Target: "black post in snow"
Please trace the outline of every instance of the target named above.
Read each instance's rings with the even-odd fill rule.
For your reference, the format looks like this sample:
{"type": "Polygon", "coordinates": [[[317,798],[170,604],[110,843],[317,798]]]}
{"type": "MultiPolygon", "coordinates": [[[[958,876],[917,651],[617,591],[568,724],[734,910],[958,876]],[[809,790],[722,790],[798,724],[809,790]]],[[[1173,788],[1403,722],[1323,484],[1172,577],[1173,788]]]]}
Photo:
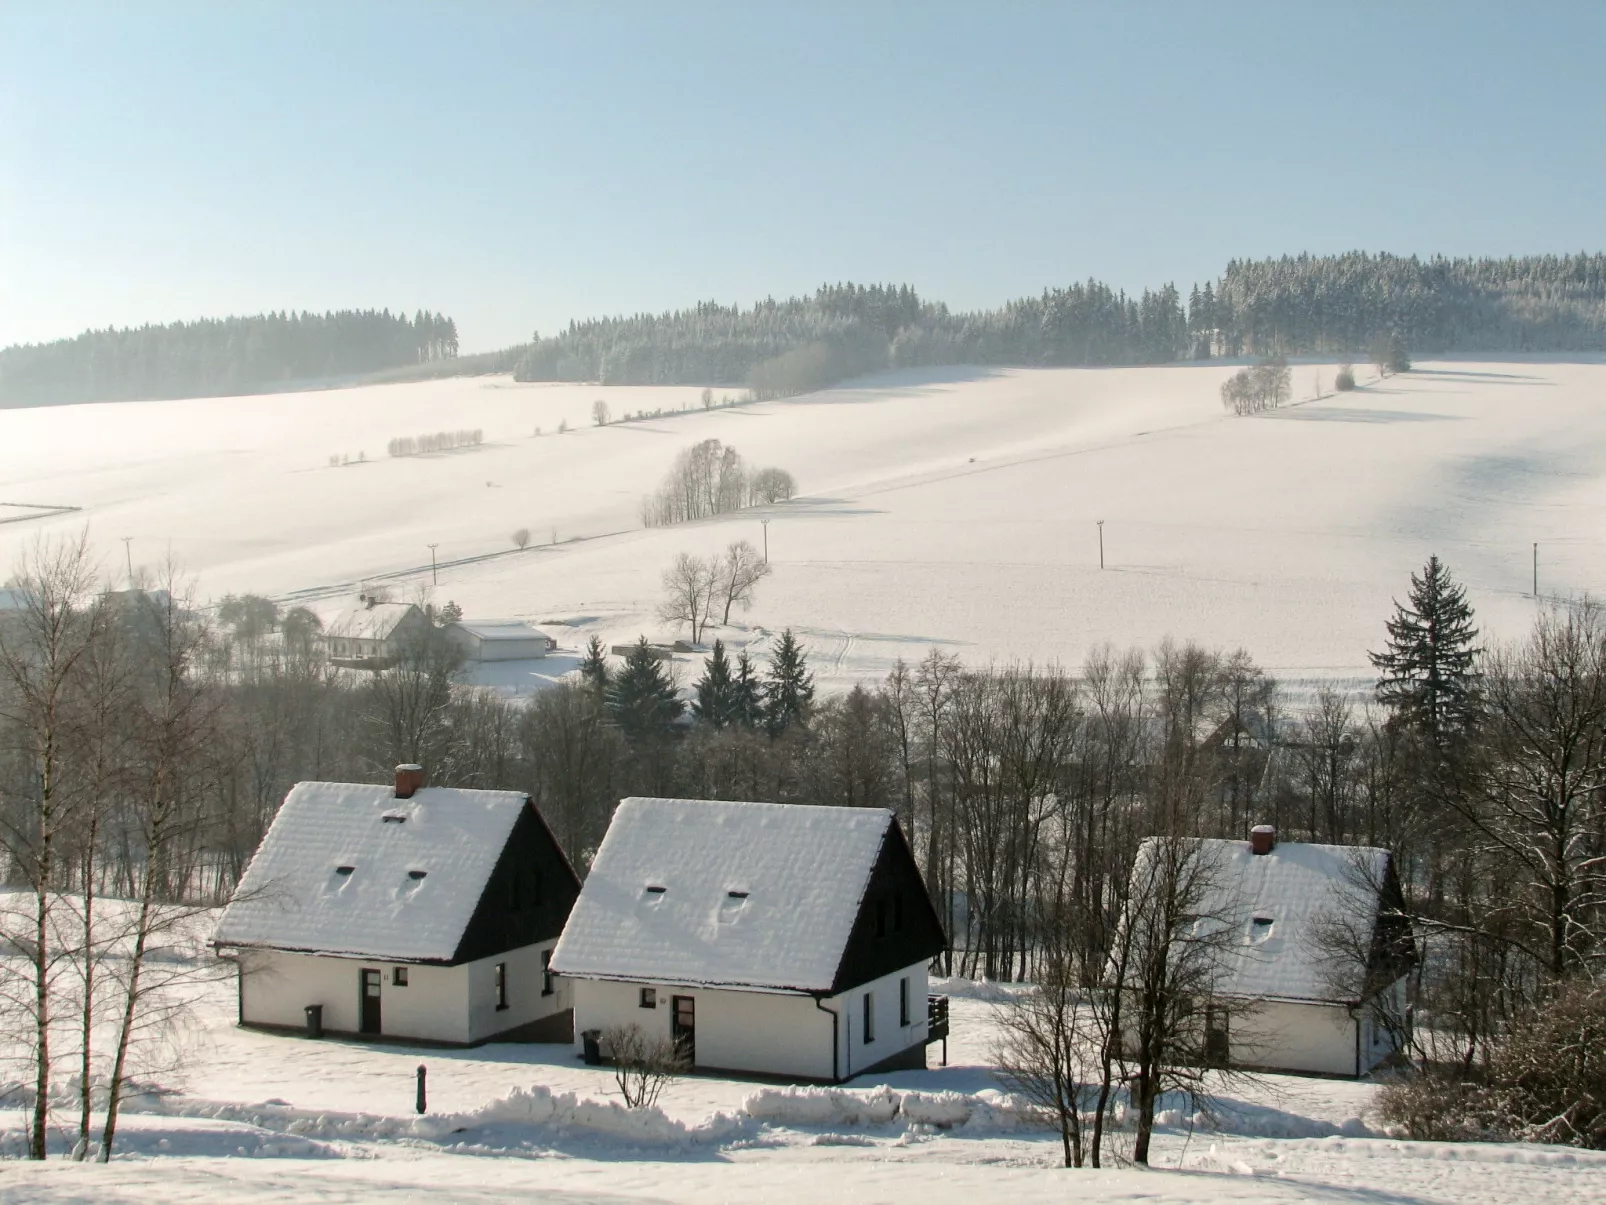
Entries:
{"type": "Polygon", "coordinates": [[[421,1115],[425,1113],[427,1108],[426,1087],[427,1070],[425,1065],[421,1064],[417,1066],[416,1077],[416,1090],[415,1109],[417,1113],[421,1115]]]}
{"type": "Polygon", "coordinates": [[[1105,567],[1104,555],[1103,532],[1104,520],[1100,519],[1096,521],[1098,529],[1099,549],[1100,567],[1102,571],[1105,567]]]}

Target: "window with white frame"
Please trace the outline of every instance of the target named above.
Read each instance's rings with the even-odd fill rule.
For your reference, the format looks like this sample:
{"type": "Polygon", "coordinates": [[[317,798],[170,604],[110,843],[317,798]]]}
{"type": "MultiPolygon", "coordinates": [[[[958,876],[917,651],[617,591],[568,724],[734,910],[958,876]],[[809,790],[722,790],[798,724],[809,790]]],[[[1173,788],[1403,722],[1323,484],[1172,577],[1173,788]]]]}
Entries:
{"type": "Polygon", "coordinates": [[[871,1044],[875,1039],[874,1012],[874,993],[866,992],[863,998],[863,1019],[862,1030],[864,1044],[871,1044]]]}

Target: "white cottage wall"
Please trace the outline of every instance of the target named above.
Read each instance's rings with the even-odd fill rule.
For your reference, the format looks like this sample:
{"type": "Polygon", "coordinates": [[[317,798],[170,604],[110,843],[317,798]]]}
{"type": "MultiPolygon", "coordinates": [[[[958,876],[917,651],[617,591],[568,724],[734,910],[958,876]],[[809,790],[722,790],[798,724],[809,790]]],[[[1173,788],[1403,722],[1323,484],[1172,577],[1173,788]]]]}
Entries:
{"type": "Polygon", "coordinates": [[[469,1042],[467,999],[468,968],[407,965],[408,986],[394,986],[393,969],[401,964],[274,951],[250,950],[241,954],[241,1020],[246,1023],[304,1028],[306,1005],[322,1004],[324,1028],[334,1032],[358,1032],[362,969],[381,970],[381,1035],[447,1042],[469,1042]]]}
{"type": "Polygon", "coordinates": [[[696,1063],[699,1067],[824,1081],[833,1077],[831,1012],[837,1015],[835,1075],[841,1080],[926,1041],[928,979],[925,963],[919,963],[819,1003],[808,995],[583,979],[573,980],[576,1050],[582,1049],[581,1031],[635,1024],[650,1036],[667,1039],[671,1032],[671,998],[677,994],[693,997],[696,1020],[696,1063]],[[899,981],[909,980],[909,1025],[903,1025],[899,1010],[899,981]],[[871,996],[874,1021],[872,1042],[864,1042],[864,997],[871,996]],[[651,986],[657,1003],[651,1008],[640,1007],[641,988],[651,986]]]}
{"type": "Polygon", "coordinates": [[[1256,1005],[1254,1011],[1231,1015],[1228,1029],[1232,1062],[1246,1066],[1320,1074],[1354,1076],[1357,1070],[1357,1020],[1345,1006],[1334,1004],[1310,1004],[1270,1001],[1256,1005]]]}
{"type": "Polygon", "coordinates": [[[541,951],[555,947],[554,940],[453,967],[409,964],[264,950],[241,951],[240,1020],[245,1023],[303,1029],[306,1005],[322,1004],[324,1029],[338,1033],[358,1033],[362,969],[381,971],[381,1036],[466,1044],[548,1017],[569,1007],[572,994],[559,979],[551,996],[543,996],[541,951]],[[495,965],[507,963],[507,1009],[496,1009],[495,965]],[[395,969],[405,968],[407,985],[396,985],[395,969]]]}
{"type": "Polygon", "coordinates": [[[928,1030],[927,1004],[928,982],[926,963],[920,962],[826,1000],[823,1006],[840,1013],[839,1077],[846,1079],[916,1045],[924,1045],[928,1030]],[[909,1025],[901,1025],[899,985],[906,977],[909,981],[909,1025]],[[873,1041],[864,1042],[864,996],[872,997],[873,1041]]]}
{"type": "Polygon", "coordinates": [[[543,996],[542,952],[552,950],[556,944],[554,940],[523,947],[463,965],[467,972],[467,1025],[470,1041],[480,1041],[499,1033],[543,1019],[570,1007],[572,988],[554,975],[554,993],[543,996]],[[507,969],[507,1008],[499,1010],[496,1005],[495,966],[505,962],[507,969]]]}

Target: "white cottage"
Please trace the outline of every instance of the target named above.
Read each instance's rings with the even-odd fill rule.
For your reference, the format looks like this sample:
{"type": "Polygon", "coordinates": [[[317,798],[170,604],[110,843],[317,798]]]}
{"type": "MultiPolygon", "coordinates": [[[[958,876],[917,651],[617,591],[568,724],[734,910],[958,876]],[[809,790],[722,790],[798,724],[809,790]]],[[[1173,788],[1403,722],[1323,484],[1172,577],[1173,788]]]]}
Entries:
{"type": "Polygon", "coordinates": [[[580,888],[575,873],[530,799],[521,792],[425,787],[419,766],[399,766],[395,785],[301,782],[290,791],[234,894],[213,938],[215,946],[234,953],[239,963],[238,1020],[245,1026],[467,1045],[488,1041],[569,1041],[571,1001],[549,966],[552,951],[580,888]]]}
{"type": "Polygon", "coordinates": [[[469,662],[488,662],[542,658],[556,648],[556,642],[544,633],[521,620],[487,620],[483,621],[462,621],[451,624],[446,630],[447,637],[469,662]]]}
{"type": "Polygon", "coordinates": [[[783,1077],[800,1081],[839,1082],[864,1072],[925,1066],[925,1046],[947,1036],[946,1001],[927,996],[927,962],[944,947],[942,928],[901,829],[890,811],[756,803],[633,798],[620,803],[552,960],[573,991],[576,1034],[636,1024],[651,1037],[676,1040],[696,1068],[783,1077]]]}
{"type": "Polygon", "coordinates": [[[1277,841],[1273,826],[1257,825],[1249,841],[1205,840],[1211,885],[1199,913],[1234,929],[1207,1016],[1209,1049],[1234,1066],[1359,1078],[1396,1052],[1408,1017],[1406,986],[1416,953],[1390,856],[1386,849],[1277,841]]]}
{"type": "Polygon", "coordinates": [[[382,669],[393,663],[410,641],[421,640],[429,634],[431,626],[423,611],[416,604],[379,601],[371,596],[360,596],[358,603],[344,611],[323,630],[323,637],[329,658],[336,664],[359,668],[382,669]]]}

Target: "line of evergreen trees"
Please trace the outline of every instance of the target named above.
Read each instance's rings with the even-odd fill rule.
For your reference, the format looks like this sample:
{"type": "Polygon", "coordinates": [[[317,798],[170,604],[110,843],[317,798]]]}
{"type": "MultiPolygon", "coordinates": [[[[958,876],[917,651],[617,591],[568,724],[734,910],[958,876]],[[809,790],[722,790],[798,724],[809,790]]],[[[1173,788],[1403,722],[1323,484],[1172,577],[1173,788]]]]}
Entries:
{"type": "MultiPolygon", "coordinates": [[[[689,710],[696,719],[716,731],[732,727],[777,736],[805,717],[814,700],[814,683],[803,648],[788,628],[782,635],[763,678],[743,650],[733,667],[722,641],[716,641],[701,676],[694,685],[696,697],[689,710]]],[[[579,669],[582,679],[601,697],[609,720],[632,745],[670,739],[686,712],[674,684],[644,635],[632,649],[619,670],[610,672],[601,641],[593,635],[579,669]]]]}
{"type": "Polygon", "coordinates": [[[1363,353],[1382,336],[1419,353],[1466,352],[1589,351],[1606,349],[1606,254],[1496,259],[1429,259],[1356,253],[1231,262],[1221,279],[1193,287],[1186,299],[1170,284],[1134,297],[1093,280],[1007,303],[997,310],[955,314],[904,285],[826,285],[810,296],[760,302],[749,309],[706,302],[688,310],[574,322],[557,336],[534,339],[516,369],[517,379],[592,381],[614,384],[748,384],[760,397],[794,395],[877,369],[950,364],[1081,366],[1159,363],[1224,356],[1363,353]]]}
{"type": "Polygon", "coordinates": [[[458,335],[453,318],[420,310],[412,318],[386,310],[338,311],[323,314],[282,312],[124,329],[89,330],[75,338],[0,349],[0,406],[28,406],[241,394],[261,391],[292,382],[341,377],[457,357],[458,335]]]}

